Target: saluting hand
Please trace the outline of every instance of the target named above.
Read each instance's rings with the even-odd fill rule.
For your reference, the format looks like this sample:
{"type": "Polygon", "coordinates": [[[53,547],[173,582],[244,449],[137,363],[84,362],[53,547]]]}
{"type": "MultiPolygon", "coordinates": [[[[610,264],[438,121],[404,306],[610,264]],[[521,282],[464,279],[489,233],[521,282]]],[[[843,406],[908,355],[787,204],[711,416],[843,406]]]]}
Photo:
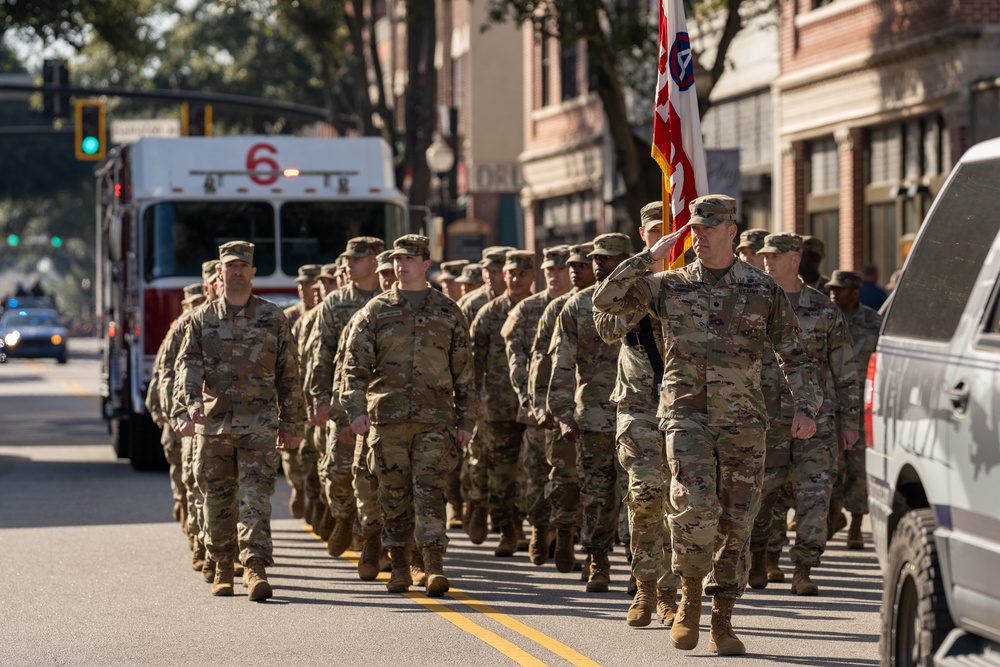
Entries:
{"type": "Polygon", "coordinates": [[[661,260],[665,258],[669,255],[670,251],[677,242],[687,230],[689,224],[686,224],[679,229],[667,235],[661,237],[649,250],[654,260],[661,260]]]}

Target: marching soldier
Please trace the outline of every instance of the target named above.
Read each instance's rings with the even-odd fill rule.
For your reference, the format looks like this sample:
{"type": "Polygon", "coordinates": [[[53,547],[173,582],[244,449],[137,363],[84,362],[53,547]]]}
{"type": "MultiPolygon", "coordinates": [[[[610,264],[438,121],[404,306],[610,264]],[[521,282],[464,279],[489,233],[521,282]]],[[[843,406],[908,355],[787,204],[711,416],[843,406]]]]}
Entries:
{"type": "Polygon", "coordinates": [[[740,241],[736,248],[737,255],[745,262],[762,271],[764,270],[763,256],[758,256],[757,252],[763,247],[764,239],[771,233],[767,230],[761,229],[750,229],[741,233],[740,237],[740,241]]]}
{"type": "Polygon", "coordinates": [[[271,504],[280,457],[277,449],[294,449],[301,441],[305,418],[296,351],[287,320],[276,306],[252,294],[254,244],[237,240],[220,246],[221,275],[225,296],[192,314],[178,356],[179,385],[187,415],[180,433],[186,435],[196,434],[197,479],[205,498],[206,545],[209,557],[217,564],[211,593],[217,596],[233,595],[233,562],[237,555],[243,564],[249,600],[265,600],[273,594],[264,569],[273,564],[270,524],[271,504]]]}
{"type": "Polygon", "coordinates": [[[546,441],[551,429],[539,426],[531,407],[528,385],[531,355],[531,345],[537,332],[538,324],[546,305],[571,290],[568,263],[570,246],[560,245],[544,249],[541,267],[545,275],[546,289],[540,293],[527,297],[510,310],[500,333],[504,340],[510,373],[510,380],[518,402],[517,421],[526,426],[519,466],[525,474],[524,497],[527,519],[533,528],[529,548],[529,559],[536,565],[542,565],[547,561],[549,541],[548,531],[551,515],[551,506],[545,493],[550,469],[545,457],[546,441]]]}
{"type": "MultiPolygon", "coordinates": [[[[581,546],[591,559],[586,588],[587,592],[607,592],[610,580],[610,563],[608,555],[613,545],[619,506],[617,472],[614,459],[615,415],[610,399],[614,387],[620,343],[606,344],[597,333],[592,300],[596,285],[580,291],[567,301],[559,315],[549,348],[552,359],[552,373],[548,393],[548,408],[558,422],[561,435],[576,446],[582,516],[581,546]]],[[[595,237],[589,257],[593,259],[595,277],[600,281],[607,278],[618,265],[631,254],[631,241],[626,234],[610,233],[595,237]]]]}
{"type": "Polygon", "coordinates": [[[456,303],[427,285],[426,274],[429,267],[429,238],[417,235],[407,235],[395,240],[392,256],[399,283],[371,301],[353,317],[347,345],[342,400],[355,434],[369,433],[369,463],[378,480],[378,499],[382,521],[382,541],[390,550],[393,570],[386,589],[390,592],[405,592],[410,584],[407,546],[413,540],[422,551],[426,574],[426,591],[429,596],[442,596],[450,587],[443,571],[442,555],[448,540],[445,527],[444,475],[458,464],[460,448],[470,440],[474,421],[475,392],[467,324],[456,303]]]}
{"type": "Polygon", "coordinates": [[[445,295],[457,302],[462,295],[462,285],[455,282],[461,275],[464,267],[469,264],[468,260],[454,260],[441,263],[440,269],[437,279],[445,295]]]}
{"type": "Polygon", "coordinates": [[[805,439],[815,434],[814,416],[821,402],[788,300],[770,277],[740,261],[733,254],[736,208],[734,199],[719,194],[692,200],[690,225],[696,261],[679,269],[649,274],[668,254],[686,229],[664,236],[653,247],[624,262],[594,293],[594,308],[613,315],[648,312],[661,322],[666,346],[664,376],[657,415],[666,434],[666,453],[672,474],[671,499],[677,511],[669,516],[673,547],[673,570],[682,576],[682,599],[671,629],[671,642],[677,649],[690,650],[698,645],[703,578],[712,571],[718,584],[713,600],[709,650],[722,655],[744,654],[745,647],[732,630],[732,610],[746,583],[745,552],[759,504],[764,460],[764,435],[768,419],[760,386],[761,360],[768,339],[778,354],[797,403],[791,436],[805,439]]]}
{"type": "Polygon", "coordinates": [[[461,287],[461,295],[463,297],[479,289],[483,284],[481,266],[477,263],[470,263],[462,268],[460,276],[455,279],[455,283],[461,287]]]}

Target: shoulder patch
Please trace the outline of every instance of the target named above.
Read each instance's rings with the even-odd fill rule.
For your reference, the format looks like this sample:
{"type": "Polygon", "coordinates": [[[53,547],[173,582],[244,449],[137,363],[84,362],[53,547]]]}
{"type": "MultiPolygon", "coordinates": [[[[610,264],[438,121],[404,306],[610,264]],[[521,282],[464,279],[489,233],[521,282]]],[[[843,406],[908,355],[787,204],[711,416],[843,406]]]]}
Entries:
{"type": "Polygon", "coordinates": [[[362,308],[355,313],[351,320],[354,326],[360,326],[366,321],[368,314],[367,308],[362,308]]]}
{"type": "Polygon", "coordinates": [[[508,312],[508,318],[516,321],[521,318],[521,313],[517,308],[508,312]]]}
{"type": "Polygon", "coordinates": [[[376,320],[380,320],[389,318],[402,316],[403,312],[400,308],[395,310],[392,310],[381,312],[376,315],[376,320]]]}

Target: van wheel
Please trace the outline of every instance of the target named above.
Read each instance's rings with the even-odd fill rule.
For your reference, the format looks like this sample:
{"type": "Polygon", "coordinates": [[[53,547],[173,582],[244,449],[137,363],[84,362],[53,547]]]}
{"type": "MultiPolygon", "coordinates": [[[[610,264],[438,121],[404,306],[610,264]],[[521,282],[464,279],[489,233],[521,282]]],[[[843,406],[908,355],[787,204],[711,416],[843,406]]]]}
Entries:
{"type": "Polygon", "coordinates": [[[948,610],[933,533],[936,523],[932,509],[915,509],[902,518],[892,539],[884,581],[880,649],[882,667],[933,667],[933,655],[954,626],[948,610]]]}

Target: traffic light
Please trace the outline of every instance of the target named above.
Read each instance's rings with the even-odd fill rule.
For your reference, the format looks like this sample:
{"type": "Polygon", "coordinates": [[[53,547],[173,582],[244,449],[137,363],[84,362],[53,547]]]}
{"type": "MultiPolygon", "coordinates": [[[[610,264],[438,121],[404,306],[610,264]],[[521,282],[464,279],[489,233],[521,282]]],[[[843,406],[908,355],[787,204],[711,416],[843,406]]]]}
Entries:
{"type": "Polygon", "coordinates": [[[51,243],[52,247],[56,248],[60,248],[63,244],[61,237],[57,236],[53,236],[51,239],[51,243]]]}
{"type": "Polygon", "coordinates": [[[8,246],[15,247],[19,245],[20,240],[18,235],[13,233],[8,235],[7,240],[8,246]]]}
{"type": "Polygon", "coordinates": [[[181,106],[181,132],[182,136],[212,136],[212,105],[198,102],[192,103],[184,102],[181,106]]]}
{"type": "MultiPolygon", "coordinates": [[[[45,118],[69,118],[69,94],[61,91],[43,91],[43,114],[45,118]]],[[[61,60],[48,59],[43,62],[43,84],[48,85],[53,85],[63,89],[67,87],[69,82],[67,68],[61,60]]]]}
{"type": "Polygon", "coordinates": [[[105,103],[99,100],[78,100],[76,104],[75,119],[75,152],[77,160],[94,161],[104,159],[106,152],[105,103]]]}

